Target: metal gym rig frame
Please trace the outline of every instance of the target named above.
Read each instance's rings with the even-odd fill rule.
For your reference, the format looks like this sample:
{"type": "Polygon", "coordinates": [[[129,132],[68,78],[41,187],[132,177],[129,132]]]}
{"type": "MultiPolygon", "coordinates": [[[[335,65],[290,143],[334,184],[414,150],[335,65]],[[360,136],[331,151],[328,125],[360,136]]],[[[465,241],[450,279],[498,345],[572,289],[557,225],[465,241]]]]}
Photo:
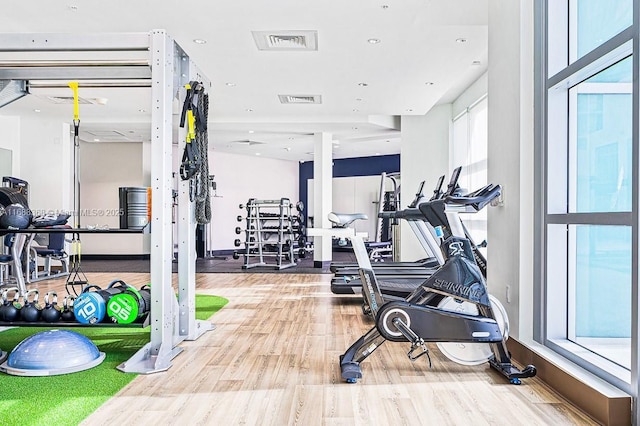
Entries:
{"type": "Polygon", "coordinates": [[[93,82],[91,87],[151,87],[152,102],[151,135],[151,168],[152,208],[150,261],[151,265],[151,281],[150,342],[117,368],[123,372],[150,373],[165,371],[171,367],[173,358],[184,350],[178,344],[185,340],[194,340],[215,327],[211,322],[195,320],[195,221],[194,206],[189,199],[189,181],[180,181],[178,191],[178,299],[172,286],[173,239],[172,234],[172,162],[173,150],[172,143],[173,129],[176,128],[180,144],[184,149],[186,130],[178,127],[172,116],[173,102],[176,97],[183,103],[185,96],[184,84],[194,80],[200,81],[209,89],[211,84],[185,52],[164,30],[153,30],[147,33],[81,34],[16,34],[10,33],[0,34],[0,52],[46,53],[47,59],[43,61],[30,59],[4,62],[0,64],[0,79],[19,80],[56,80],[65,81],[78,80],[82,89],[82,80],[104,80],[103,85],[93,82]],[[133,60],[84,61],[48,58],[71,52],[124,52],[140,52],[147,59],[133,60]]]}

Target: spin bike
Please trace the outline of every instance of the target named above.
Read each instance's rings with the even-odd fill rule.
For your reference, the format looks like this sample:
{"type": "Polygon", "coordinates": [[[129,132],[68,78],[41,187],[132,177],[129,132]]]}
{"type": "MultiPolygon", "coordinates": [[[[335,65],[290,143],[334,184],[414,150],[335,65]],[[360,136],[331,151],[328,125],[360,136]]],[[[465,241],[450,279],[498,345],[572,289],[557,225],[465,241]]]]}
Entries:
{"type": "Polygon", "coordinates": [[[520,379],[536,376],[536,368],[531,364],[521,371],[512,364],[506,342],[508,335],[508,321],[506,313],[499,301],[488,294],[485,279],[475,259],[470,241],[466,236],[459,214],[478,212],[502,193],[500,186],[489,185],[465,196],[451,196],[423,203],[420,208],[432,224],[444,232],[440,248],[445,258],[444,264],[431,276],[403,300],[386,300],[381,292],[361,237],[357,235],[351,237],[354,251],[360,267],[359,271],[363,285],[363,295],[375,319],[375,326],[359,339],[340,357],[341,375],[346,382],[354,383],[362,376],[361,363],[387,340],[395,342],[410,342],[411,346],[407,354],[412,362],[425,355],[432,366],[426,342],[435,342],[442,353],[455,362],[466,365],[478,365],[488,361],[490,366],[508,378],[511,384],[520,384],[520,379]]]}

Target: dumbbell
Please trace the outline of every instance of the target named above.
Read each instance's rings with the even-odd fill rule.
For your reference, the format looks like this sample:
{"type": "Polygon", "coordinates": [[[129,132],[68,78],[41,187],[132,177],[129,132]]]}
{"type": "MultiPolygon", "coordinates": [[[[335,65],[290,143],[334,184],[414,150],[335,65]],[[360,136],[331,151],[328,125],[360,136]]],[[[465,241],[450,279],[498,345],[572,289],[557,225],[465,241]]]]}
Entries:
{"type": "Polygon", "coordinates": [[[16,287],[12,287],[4,290],[2,294],[2,306],[0,306],[0,321],[4,321],[9,322],[17,321],[20,317],[20,310],[22,306],[19,302],[19,289],[16,287]],[[13,291],[13,298],[11,301],[9,298],[9,294],[13,291]]]}
{"type": "Polygon", "coordinates": [[[148,284],[144,286],[139,290],[132,286],[120,281],[127,288],[124,292],[112,297],[107,307],[107,313],[113,322],[120,324],[128,324],[134,322],[145,314],[150,311],[151,300],[150,285],[148,284]]]}
{"type": "Polygon", "coordinates": [[[46,322],[52,323],[61,320],[62,310],[57,304],[57,294],[54,290],[46,293],[44,299],[45,305],[41,312],[41,318],[46,322]]]}
{"type": "Polygon", "coordinates": [[[234,251],[232,256],[234,260],[235,260],[239,259],[240,255],[237,251],[234,251]]]}
{"type": "Polygon", "coordinates": [[[38,289],[30,289],[25,293],[24,298],[24,305],[20,310],[20,317],[23,321],[30,322],[36,322],[40,320],[41,312],[43,308],[38,302],[39,294],[38,289]],[[29,295],[33,295],[33,299],[29,300],[29,295]]]}
{"type": "Polygon", "coordinates": [[[296,210],[299,212],[303,212],[304,208],[304,203],[302,201],[298,201],[296,204],[296,210]]]}
{"type": "Polygon", "coordinates": [[[242,229],[240,227],[236,227],[235,229],[235,233],[239,235],[240,233],[241,235],[242,229]]]}
{"type": "Polygon", "coordinates": [[[238,214],[237,219],[238,222],[242,222],[244,220],[243,216],[239,215],[238,214]]]}
{"type": "Polygon", "coordinates": [[[234,242],[234,246],[236,247],[240,247],[240,246],[242,243],[243,242],[239,239],[235,239],[234,242]]]}

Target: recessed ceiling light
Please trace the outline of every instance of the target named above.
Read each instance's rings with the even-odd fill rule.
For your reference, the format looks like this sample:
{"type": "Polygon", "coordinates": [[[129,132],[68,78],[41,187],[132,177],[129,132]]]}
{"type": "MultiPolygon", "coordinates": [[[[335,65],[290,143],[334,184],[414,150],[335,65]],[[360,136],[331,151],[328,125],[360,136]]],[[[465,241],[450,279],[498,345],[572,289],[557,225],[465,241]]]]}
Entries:
{"type": "Polygon", "coordinates": [[[337,149],[341,147],[339,145],[335,145],[334,144],[333,149],[337,149]]]}
{"type": "Polygon", "coordinates": [[[256,156],[260,156],[262,154],[258,152],[255,153],[256,156]]]}
{"type": "Polygon", "coordinates": [[[197,44],[206,44],[207,42],[206,40],[202,39],[194,39],[193,42],[197,44]]]}
{"type": "Polygon", "coordinates": [[[477,66],[481,65],[481,61],[477,60],[474,60],[472,63],[473,66],[477,66]]]}
{"type": "Polygon", "coordinates": [[[72,11],[76,12],[78,10],[78,6],[76,5],[69,5],[70,6],[68,8],[72,11]]]}
{"type": "Polygon", "coordinates": [[[42,111],[39,109],[34,109],[34,112],[39,113],[42,111]]]}
{"type": "Polygon", "coordinates": [[[361,82],[357,84],[362,87],[367,87],[368,85],[367,83],[361,82]]]}
{"type": "Polygon", "coordinates": [[[98,138],[94,138],[93,140],[94,142],[98,142],[101,140],[98,138]]]}
{"type": "Polygon", "coordinates": [[[429,82],[425,82],[425,85],[431,86],[434,85],[434,82],[427,81],[429,82]]]}
{"type": "Polygon", "coordinates": [[[246,108],[246,112],[253,112],[253,109],[249,109],[251,108],[247,109],[246,108]]]}
{"type": "Polygon", "coordinates": [[[139,109],[138,112],[143,113],[147,112],[146,111],[145,109],[139,109]]]}
{"type": "Polygon", "coordinates": [[[376,38],[372,38],[368,39],[368,41],[370,44],[377,44],[381,42],[381,40],[376,38]]]}
{"type": "Polygon", "coordinates": [[[236,85],[236,84],[232,82],[226,82],[225,85],[231,87],[237,86],[236,85]]]}
{"type": "Polygon", "coordinates": [[[253,130],[249,130],[248,132],[249,134],[253,134],[255,132],[253,130]]]}
{"type": "Polygon", "coordinates": [[[390,140],[386,140],[387,143],[392,142],[390,140]]]}
{"type": "Polygon", "coordinates": [[[459,43],[463,43],[467,42],[467,39],[463,38],[457,38],[455,41],[459,43]]]}
{"type": "Polygon", "coordinates": [[[353,130],[358,130],[358,127],[352,127],[353,130]]]}
{"type": "Polygon", "coordinates": [[[290,137],[287,139],[291,140],[294,140],[294,137],[290,137]]]}
{"type": "Polygon", "coordinates": [[[377,152],[374,154],[377,156],[381,155],[381,153],[377,152]]]}
{"type": "Polygon", "coordinates": [[[413,112],[413,110],[412,109],[408,109],[405,111],[409,112],[413,112]]]}
{"type": "Polygon", "coordinates": [[[364,99],[360,98],[356,98],[355,100],[359,102],[360,102],[364,99]]]}
{"type": "Polygon", "coordinates": [[[287,151],[291,151],[291,147],[285,147],[284,149],[287,151]]]}
{"type": "Polygon", "coordinates": [[[351,110],[354,112],[358,112],[360,110],[356,109],[351,110]]]}
{"type": "Polygon", "coordinates": [[[389,7],[388,5],[384,4],[380,6],[382,7],[380,8],[384,9],[388,9],[389,7]]]}
{"type": "Polygon", "coordinates": [[[340,143],[340,141],[339,140],[335,140],[331,142],[335,145],[339,145],[340,143]]]}

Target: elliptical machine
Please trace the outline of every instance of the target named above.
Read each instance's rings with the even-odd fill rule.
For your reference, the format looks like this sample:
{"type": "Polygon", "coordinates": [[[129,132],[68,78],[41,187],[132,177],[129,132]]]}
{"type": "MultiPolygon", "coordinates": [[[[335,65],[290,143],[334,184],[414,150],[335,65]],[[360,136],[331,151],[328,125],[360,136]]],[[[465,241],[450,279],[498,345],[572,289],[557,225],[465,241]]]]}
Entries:
{"type": "Polygon", "coordinates": [[[362,375],[360,364],[372,353],[387,340],[398,342],[410,341],[411,347],[407,354],[412,361],[426,355],[431,366],[427,342],[435,342],[443,354],[453,361],[467,365],[477,365],[488,361],[491,366],[509,379],[511,384],[520,384],[520,379],[535,376],[536,368],[531,364],[521,371],[512,364],[506,344],[508,336],[508,321],[506,313],[499,301],[488,294],[485,279],[475,259],[471,244],[466,234],[458,213],[472,213],[480,210],[501,194],[501,186],[488,185],[465,196],[449,196],[423,203],[419,207],[431,224],[442,232],[441,250],[445,258],[444,264],[430,277],[403,301],[387,301],[381,292],[361,237],[352,236],[352,245],[360,266],[359,270],[363,286],[363,296],[375,319],[375,326],[353,344],[340,358],[342,378],[349,383],[355,383],[362,375]]]}

